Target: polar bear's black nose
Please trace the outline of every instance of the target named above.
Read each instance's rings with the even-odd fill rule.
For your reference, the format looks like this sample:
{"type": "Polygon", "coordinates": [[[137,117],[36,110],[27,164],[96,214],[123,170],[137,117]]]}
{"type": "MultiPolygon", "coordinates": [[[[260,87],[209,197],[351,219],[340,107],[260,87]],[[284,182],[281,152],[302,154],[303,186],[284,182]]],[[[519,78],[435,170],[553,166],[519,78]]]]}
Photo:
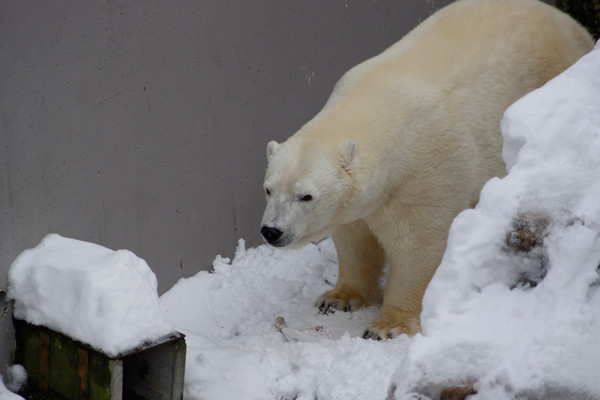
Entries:
{"type": "Polygon", "coordinates": [[[282,236],[283,232],[275,228],[272,228],[267,226],[263,226],[261,229],[261,233],[268,243],[273,243],[275,242],[282,236]]]}

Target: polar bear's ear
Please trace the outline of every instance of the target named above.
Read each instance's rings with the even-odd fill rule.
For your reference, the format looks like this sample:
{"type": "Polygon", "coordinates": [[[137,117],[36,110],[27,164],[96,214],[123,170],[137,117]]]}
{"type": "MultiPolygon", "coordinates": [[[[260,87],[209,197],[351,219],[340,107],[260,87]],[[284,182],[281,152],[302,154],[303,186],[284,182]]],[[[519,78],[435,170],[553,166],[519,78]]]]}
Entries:
{"type": "Polygon", "coordinates": [[[354,140],[350,139],[347,140],[341,143],[342,152],[343,160],[344,161],[346,165],[350,165],[354,158],[356,153],[356,144],[354,140]]]}
{"type": "Polygon", "coordinates": [[[272,155],[276,152],[280,145],[280,144],[273,140],[274,141],[270,141],[267,145],[266,156],[267,154],[267,159],[270,159],[272,155]]]}

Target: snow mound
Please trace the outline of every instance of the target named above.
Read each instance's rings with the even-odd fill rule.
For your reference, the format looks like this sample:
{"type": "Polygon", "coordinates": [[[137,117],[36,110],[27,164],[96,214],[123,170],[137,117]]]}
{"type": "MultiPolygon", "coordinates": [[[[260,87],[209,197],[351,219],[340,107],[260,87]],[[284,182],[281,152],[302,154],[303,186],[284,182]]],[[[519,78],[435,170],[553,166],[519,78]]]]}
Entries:
{"type": "Polygon", "coordinates": [[[378,400],[385,398],[392,374],[403,356],[410,341],[406,336],[387,342],[366,341],[360,337],[368,323],[377,316],[379,310],[376,306],[351,313],[341,312],[326,316],[319,314],[314,302],[322,292],[331,288],[337,277],[337,257],[331,239],[316,245],[312,244],[298,250],[280,250],[264,246],[248,249],[241,240],[233,260],[216,257],[213,273],[201,272],[193,277],[181,280],[160,298],[161,307],[169,322],[186,335],[187,357],[184,398],[189,399],[227,400],[236,398],[285,400],[346,399],[378,400]]]}
{"type": "Polygon", "coordinates": [[[595,49],[558,77],[518,101],[507,110],[501,124],[505,142],[503,154],[509,173],[504,179],[493,179],[484,186],[477,209],[461,212],[452,225],[444,258],[425,294],[422,316],[423,334],[416,337],[393,379],[394,399],[437,399],[443,388],[449,386],[471,386],[478,392],[468,399],[600,399],[600,340],[600,279],[598,271],[600,258],[600,43],[595,49]]]}
{"type": "Polygon", "coordinates": [[[22,397],[14,393],[8,389],[5,385],[1,374],[0,377],[0,400],[24,400],[22,397]]]}
{"type": "Polygon", "coordinates": [[[5,382],[3,377],[4,376],[0,375],[0,400],[23,400],[23,398],[16,394],[26,383],[27,378],[27,374],[23,366],[17,364],[7,368],[7,381],[5,382]]]}
{"type": "Polygon", "coordinates": [[[5,384],[7,389],[17,394],[27,383],[28,376],[25,369],[22,365],[16,364],[7,368],[7,381],[5,384]]]}
{"type": "Polygon", "coordinates": [[[9,297],[15,300],[14,316],[35,325],[43,325],[79,341],[86,343],[110,356],[115,356],[132,350],[142,345],[156,341],[174,332],[160,312],[156,277],[145,262],[127,250],[114,251],[94,244],[50,234],[45,237],[37,247],[22,252],[11,265],[9,272],[9,297]]]}

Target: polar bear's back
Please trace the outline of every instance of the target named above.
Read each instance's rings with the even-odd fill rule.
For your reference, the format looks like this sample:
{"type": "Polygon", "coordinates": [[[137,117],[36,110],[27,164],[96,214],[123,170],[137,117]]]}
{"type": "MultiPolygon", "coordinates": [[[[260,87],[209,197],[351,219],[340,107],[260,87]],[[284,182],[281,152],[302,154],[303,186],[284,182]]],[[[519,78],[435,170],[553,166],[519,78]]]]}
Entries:
{"type": "Polygon", "coordinates": [[[470,66],[476,74],[483,67],[492,65],[497,73],[503,65],[511,71],[515,71],[515,62],[532,64],[537,63],[538,70],[548,70],[546,81],[565,69],[590,50],[593,46],[593,40],[586,30],[564,13],[538,0],[460,0],[441,10],[418,26],[401,40],[381,54],[381,67],[389,62],[396,71],[400,70],[426,79],[453,79],[452,72],[466,75],[470,66]]]}
{"type": "MultiPolygon", "coordinates": [[[[562,12],[537,0],[460,0],[437,12],[384,52],[354,67],[340,79],[323,111],[302,133],[335,143],[349,137],[359,142],[368,141],[361,147],[376,151],[390,149],[391,138],[382,138],[382,146],[378,148],[373,132],[406,135],[407,129],[419,124],[437,123],[444,125],[411,130],[418,132],[434,132],[438,141],[439,131],[454,130],[458,135],[469,133],[467,141],[483,141],[483,146],[489,146],[489,140],[497,150],[501,144],[499,133],[499,121],[505,109],[520,97],[543,84],[570,66],[593,47],[593,40],[583,27],[562,12]]],[[[399,138],[396,143],[402,147],[407,142],[399,138]]]]}
{"type": "Polygon", "coordinates": [[[515,80],[515,74],[523,75],[516,78],[537,81],[523,84],[538,87],[571,65],[593,47],[593,40],[586,30],[564,13],[538,0],[459,0],[434,14],[381,54],[358,65],[348,71],[336,86],[333,97],[338,94],[345,95],[350,91],[359,90],[366,93],[378,90],[378,81],[388,88],[395,78],[412,79],[439,87],[444,84],[454,86],[474,79],[485,78],[485,70],[492,72],[495,80],[515,80]]]}

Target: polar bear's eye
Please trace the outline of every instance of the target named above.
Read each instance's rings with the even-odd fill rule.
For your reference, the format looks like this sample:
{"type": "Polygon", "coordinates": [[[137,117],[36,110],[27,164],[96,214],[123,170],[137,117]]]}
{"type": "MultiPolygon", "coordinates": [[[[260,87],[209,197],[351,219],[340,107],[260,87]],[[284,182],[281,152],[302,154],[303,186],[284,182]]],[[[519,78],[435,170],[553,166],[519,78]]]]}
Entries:
{"type": "Polygon", "coordinates": [[[271,193],[269,189],[267,188],[265,188],[265,192],[268,197],[271,193]]]}
{"type": "Polygon", "coordinates": [[[304,196],[299,200],[306,202],[310,201],[312,200],[312,196],[309,194],[308,194],[304,196]]]}

